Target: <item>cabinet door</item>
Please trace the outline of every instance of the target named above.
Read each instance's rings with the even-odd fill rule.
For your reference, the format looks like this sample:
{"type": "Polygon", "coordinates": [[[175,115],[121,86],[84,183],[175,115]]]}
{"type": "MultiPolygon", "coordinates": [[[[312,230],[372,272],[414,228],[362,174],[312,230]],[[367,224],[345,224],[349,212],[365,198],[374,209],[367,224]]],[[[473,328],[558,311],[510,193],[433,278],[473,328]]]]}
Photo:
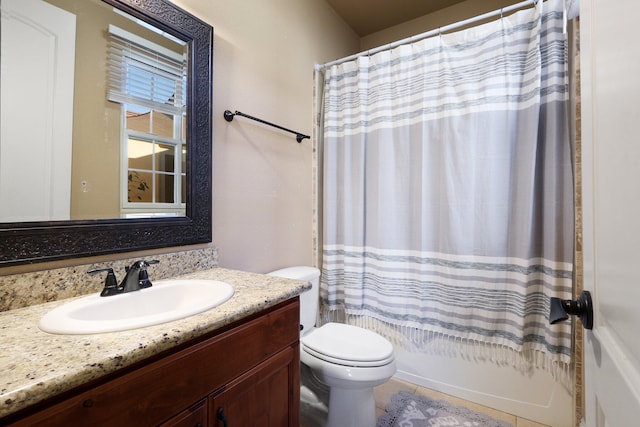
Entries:
{"type": "Polygon", "coordinates": [[[164,423],[159,426],[161,427],[203,427],[207,426],[207,400],[202,400],[164,423]]]}
{"type": "Polygon", "coordinates": [[[298,426],[299,420],[299,353],[291,347],[284,350],[246,373],[212,395],[209,401],[209,422],[210,426],[229,427],[269,427],[298,426]]]}

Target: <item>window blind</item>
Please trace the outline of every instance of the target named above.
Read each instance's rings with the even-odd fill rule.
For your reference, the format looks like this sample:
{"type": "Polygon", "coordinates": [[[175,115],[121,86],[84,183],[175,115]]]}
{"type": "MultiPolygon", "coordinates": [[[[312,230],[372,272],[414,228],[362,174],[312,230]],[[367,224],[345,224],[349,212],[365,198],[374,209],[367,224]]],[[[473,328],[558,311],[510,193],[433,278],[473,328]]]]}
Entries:
{"type": "Polygon", "coordinates": [[[131,33],[111,25],[109,29],[109,36],[107,66],[107,86],[108,90],[107,99],[114,102],[141,106],[169,114],[176,115],[182,115],[186,107],[186,83],[187,65],[186,56],[178,53],[131,33]]]}

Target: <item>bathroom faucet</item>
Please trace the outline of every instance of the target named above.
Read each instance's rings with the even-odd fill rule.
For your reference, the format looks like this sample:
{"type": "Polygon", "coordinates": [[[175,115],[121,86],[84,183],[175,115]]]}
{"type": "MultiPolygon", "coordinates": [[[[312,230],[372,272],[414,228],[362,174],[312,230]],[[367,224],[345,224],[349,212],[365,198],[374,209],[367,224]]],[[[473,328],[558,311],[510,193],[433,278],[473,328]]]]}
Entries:
{"type": "Polygon", "coordinates": [[[125,268],[126,274],[120,285],[122,289],[122,293],[137,291],[146,288],[153,286],[148,276],[147,267],[152,264],[156,264],[160,262],[157,260],[146,261],[142,260],[134,262],[131,266],[125,268]]]}
{"type": "Polygon", "coordinates": [[[130,292],[136,291],[153,286],[148,276],[147,267],[152,264],[158,264],[159,260],[153,260],[147,261],[141,260],[134,263],[130,266],[125,268],[126,274],[122,282],[118,286],[117,280],[112,268],[99,268],[90,270],[86,273],[95,274],[99,272],[107,271],[108,273],[105,280],[105,284],[100,296],[104,297],[130,292]]]}

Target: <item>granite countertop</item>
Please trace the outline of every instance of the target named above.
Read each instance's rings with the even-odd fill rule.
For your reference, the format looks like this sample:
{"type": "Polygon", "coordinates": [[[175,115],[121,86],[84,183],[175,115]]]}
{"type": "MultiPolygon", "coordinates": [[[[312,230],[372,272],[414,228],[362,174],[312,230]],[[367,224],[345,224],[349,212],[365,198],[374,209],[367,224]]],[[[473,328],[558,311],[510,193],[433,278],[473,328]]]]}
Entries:
{"type": "Polygon", "coordinates": [[[64,300],[12,310],[0,313],[0,418],[149,357],[287,300],[309,289],[311,284],[305,282],[219,268],[207,270],[180,276],[180,278],[221,280],[232,285],[235,291],[233,297],[223,304],[205,312],[183,319],[148,327],[120,332],[85,335],[58,335],[42,332],[37,325],[40,319],[46,312],[71,300],[64,300]]]}

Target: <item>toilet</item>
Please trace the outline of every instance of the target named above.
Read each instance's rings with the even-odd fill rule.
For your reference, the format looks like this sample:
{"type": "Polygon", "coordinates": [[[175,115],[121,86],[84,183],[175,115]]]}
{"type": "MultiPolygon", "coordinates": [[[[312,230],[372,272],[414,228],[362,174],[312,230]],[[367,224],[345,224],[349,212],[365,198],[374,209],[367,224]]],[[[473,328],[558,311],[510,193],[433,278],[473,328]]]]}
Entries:
{"type": "Polygon", "coordinates": [[[300,314],[301,332],[300,341],[301,379],[301,413],[307,407],[312,408],[327,407],[322,403],[323,387],[328,390],[328,413],[326,421],[322,420],[318,424],[330,427],[351,427],[374,426],[376,422],[373,388],[388,381],[397,371],[392,344],[388,340],[376,333],[359,327],[338,323],[328,323],[320,327],[315,327],[319,303],[319,283],[320,271],[312,267],[300,266],[285,268],[267,274],[273,276],[308,281],[312,284],[312,290],[300,294],[300,314]],[[304,374],[308,371],[312,372],[312,377],[304,374]]]}

